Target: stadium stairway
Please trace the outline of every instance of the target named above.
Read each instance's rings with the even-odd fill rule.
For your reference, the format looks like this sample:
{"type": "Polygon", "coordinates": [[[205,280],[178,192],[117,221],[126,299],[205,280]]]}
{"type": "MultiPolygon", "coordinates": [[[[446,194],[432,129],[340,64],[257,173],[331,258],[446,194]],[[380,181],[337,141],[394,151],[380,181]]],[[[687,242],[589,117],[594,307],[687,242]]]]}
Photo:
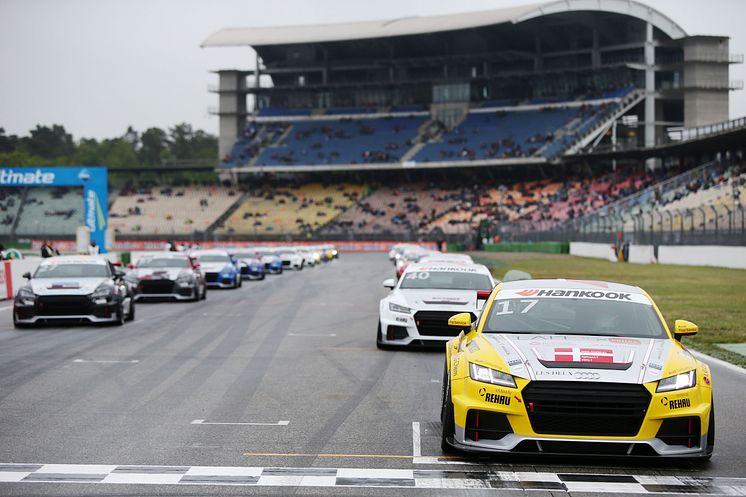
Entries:
{"type": "Polygon", "coordinates": [[[210,234],[223,225],[223,224],[235,211],[239,209],[242,204],[248,199],[250,195],[248,192],[244,192],[239,197],[230,207],[226,210],[212,223],[206,228],[205,232],[210,234]]]}

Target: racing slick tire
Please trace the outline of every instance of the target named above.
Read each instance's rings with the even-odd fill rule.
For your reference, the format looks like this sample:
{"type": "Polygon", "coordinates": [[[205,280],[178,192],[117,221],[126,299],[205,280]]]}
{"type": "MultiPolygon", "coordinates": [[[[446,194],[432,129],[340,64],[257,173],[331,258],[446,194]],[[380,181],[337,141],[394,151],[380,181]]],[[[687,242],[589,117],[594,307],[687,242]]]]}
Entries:
{"type": "Polygon", "coordinates": [[[263,272],[260,277],[261,278],[258,278],[259,281],[264,280],[266,276],[265,272],[264,274],[263,272]]]}
{"type": "Polygon", "coordinates": [[[206,284],[203,285],[203,290],[201,296],[201,300],[206,300],[208,289],[206,284]]]}
{"type": "Polygon", "coordinates": [[[444,373],[442,395],[441,418],[442,429],[441,432],[441,450],[445,453],[453,453],[457,451],[452,447],[448,441],[448,437],[453,437],[455,432],[454,409],[451,397],[450,379],[448,373],[447,364],[444,373]]]}
{"type": "Polygon", "coordinates": [[[190,299],[189,300],[189,301],[194,302],[201,300],[200,288],[199,283],[195,283],[194,290],[193,288],[194,293],[194,297],[190,299]]]}
{"type": "Polygon", "coordinates": [[[135,310],[136,308],[134,299],[130,296],[130,302],[128,311],[129,311],[126,318],[126,321],[130,322],[135,320],[136,313],[135,310]]]}

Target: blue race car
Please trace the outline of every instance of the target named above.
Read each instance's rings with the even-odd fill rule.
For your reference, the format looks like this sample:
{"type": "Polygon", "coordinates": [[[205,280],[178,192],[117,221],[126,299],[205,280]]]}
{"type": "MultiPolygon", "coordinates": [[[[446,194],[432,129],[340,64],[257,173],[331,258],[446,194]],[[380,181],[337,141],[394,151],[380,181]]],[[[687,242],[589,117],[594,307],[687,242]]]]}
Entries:
{"type": "Polygon", "coordinates": [[[240,271],[242,279],[252,280],[261,280],[265,279],[265,266],[260,257],[257,253],[252,251],[241,250],[233,253],[232,255],[239,260],[240,266],[240,271]]]}
{"type": "Polygon", "coordinates": [[[240,264],[238,259],[225,250],[219,249],[213,249],[211,250],[200,250],[192,252],[190,255],[198,260],[207,284],[208,288],[238,288],[242,286],[242,281],[240,269],[240,264]]]}
{"type": "Polygon", "coordinates": [[[282,260],[273,249],[267,248],[257,248],[255,251],[257,255],[263,263],[265,268],[265,272],[269,274],[282,274],[283,268],[282,260]]]}

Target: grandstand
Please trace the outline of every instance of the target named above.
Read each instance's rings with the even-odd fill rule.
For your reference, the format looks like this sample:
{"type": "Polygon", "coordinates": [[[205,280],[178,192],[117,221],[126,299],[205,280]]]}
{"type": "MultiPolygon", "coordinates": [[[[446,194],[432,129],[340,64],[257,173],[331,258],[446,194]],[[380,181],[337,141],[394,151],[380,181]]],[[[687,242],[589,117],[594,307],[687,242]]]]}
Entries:
{"type": "Polygon", "coordinates": [[[728,65],[742,59],[729,53],[727,37],[689,36],[673,20],[643,4],[625,0],[563,0],[482,12],[329,25],[223,29],[206,38],[202,47],[249,46],[257,52],[256,69],[218,71],[220,134],[218,170],[235,179],[250,173],[497,166],[555,163],[600,140],[611,140],[609,131],[622,116],[635,116],[643,131],[624,138],[647,148],[657,143],[671,126],[695,127],[728,119],[728,91],[740,85],[728,79],[728,65]],[[253,97],[254,109],[247,107],[247,96],[253,97]]]}
{"type": "Polygon", "coordinates": [[[33,236],[66,235],[74,234],[77,228],[83,225],[83,193],[81,188],[59,187],[43,187],[26,189],[18,212],[14,234],[18,236],[33,236]]]}
{"type": "Polygon", "coordinates": [[[125,189],[116,193],[114,201],[110,208],[109,225],[117,234],[184,235],[206,231],[215,222],[217,217],[240,199],[240,193],[235,189],[215,186],[201,187],[164,187],[146,186],[135,189],[125,189]]]}

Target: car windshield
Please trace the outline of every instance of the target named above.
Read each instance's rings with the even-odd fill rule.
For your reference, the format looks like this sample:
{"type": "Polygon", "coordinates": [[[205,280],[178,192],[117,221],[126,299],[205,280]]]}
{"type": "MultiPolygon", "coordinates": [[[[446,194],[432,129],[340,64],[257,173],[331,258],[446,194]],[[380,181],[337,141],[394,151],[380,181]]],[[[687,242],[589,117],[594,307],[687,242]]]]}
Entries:
{"type": "Polygon", "coordinates": [[[415,271],[404,274],[399,289],[441,289],[464,290],[480,290],[487,291],[492,289],[492,283],[487,275],[472,272],[426,271],[415,271]]]}
{"type": "Polygon", "coordinates": [[[589,298],[526,298],[495,299],[483,330],[486,333],[530,333],[534,334],[619,336],[643,338],[666,338],[665,329],[651,305],[636,302],[589,298]]]}
{"type": "Polygon", "coordinates": [[[187,258],[170,257],[172,258],[158,258],[144,259],[138,262],[137,267],[140,268],[184,268],[189,266],[187,258]]]}
{"type": "Polygon", "coordinates": [[[205,254],[203,255],[199,255],[198,258],[199,261],[208,263],[213,262],[230,262],[230,259],[228,255],[216,254],[205,254]]]}
{"type": "Polygon", "coordinates": [[[244,252],[246,253],[241,252],[243,253],[238,253],[234,254],[236,258],[243,259],[253,259],[257,256],[256,255],[255,253],[244,252]]]}
{"type": "Polygon", "coordinates": [[[70,263],[62,264],[48,264],[40,265],[34,275],[34,278],[92,278],[99,277],[103,278],[111,276],[108,265],[104,264],[70,263]]]}

